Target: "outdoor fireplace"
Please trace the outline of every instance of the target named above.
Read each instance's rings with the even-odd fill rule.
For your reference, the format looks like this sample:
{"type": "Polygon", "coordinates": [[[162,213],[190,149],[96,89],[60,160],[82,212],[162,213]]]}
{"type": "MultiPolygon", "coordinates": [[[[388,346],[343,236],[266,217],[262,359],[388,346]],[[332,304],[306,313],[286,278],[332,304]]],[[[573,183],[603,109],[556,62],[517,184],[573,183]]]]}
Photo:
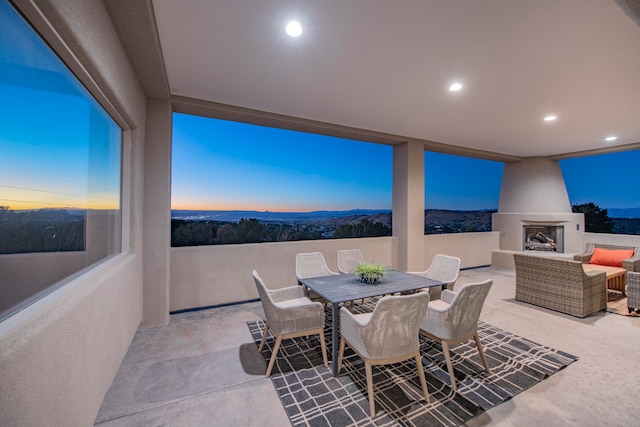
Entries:
{"type": "Polygon", "coordinates": [[[523,250],[546,251],[551,251],[560,253],[564,253],[564,226],[535,224],[535,225],[525,225],[523,227],[523,250]]]}

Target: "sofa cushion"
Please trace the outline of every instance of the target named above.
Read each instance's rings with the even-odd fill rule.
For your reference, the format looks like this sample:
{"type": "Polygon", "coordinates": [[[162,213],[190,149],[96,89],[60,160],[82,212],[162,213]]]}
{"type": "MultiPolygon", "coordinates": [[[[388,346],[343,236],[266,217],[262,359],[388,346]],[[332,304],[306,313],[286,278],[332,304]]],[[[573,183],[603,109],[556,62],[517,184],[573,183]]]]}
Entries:
{"type": "Polygon", "coordinates": [[[622,261],[632,257],[634,254],[634,249],[624,250],[616,250],[610,249],[594,248],[594,250],[589,264],[605,265],[607,266],[622,267],[622,261]]]}

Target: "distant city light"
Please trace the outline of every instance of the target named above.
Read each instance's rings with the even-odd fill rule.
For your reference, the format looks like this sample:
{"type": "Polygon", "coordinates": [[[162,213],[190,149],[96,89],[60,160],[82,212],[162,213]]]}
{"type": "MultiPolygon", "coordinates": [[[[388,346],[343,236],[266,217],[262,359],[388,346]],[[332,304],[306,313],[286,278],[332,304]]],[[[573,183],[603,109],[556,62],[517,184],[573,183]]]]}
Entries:
{"type": "Polygon", "coordinates": [[[286,29],[286,31],[289,36],[293,37],[297,37],[301,35],[302,33],[302,28],[301,24],[297,21],[291,21],[287,24],[286,29]]]}

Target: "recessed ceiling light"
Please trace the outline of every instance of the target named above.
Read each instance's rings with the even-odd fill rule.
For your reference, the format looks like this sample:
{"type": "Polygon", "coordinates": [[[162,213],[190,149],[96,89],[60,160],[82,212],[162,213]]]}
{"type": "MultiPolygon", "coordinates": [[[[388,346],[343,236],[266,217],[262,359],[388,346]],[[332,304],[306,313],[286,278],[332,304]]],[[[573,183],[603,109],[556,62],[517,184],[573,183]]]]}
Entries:
{"type": "Polygon", "coordinates": [[[605,141],[610,142],[617,140],[617,137],[615,136],[609,136],[605,138],[605,141]]]}
{"type": "Polygon", "coordinates": [[[551,115],[544,117],[544,121],[548,122],[555,121],[557,118],[558,117],[554,115],[551,115]]]}
{"type": "Polygon", "coordinates": [[[462,84],[457,82],[452,84],[451,85],[449,88],[450,91],[458,91],[462,89],[462,84]]]}
{"type": "Polygon", "coordinates": [[[302,29],[301,24],[297,21],[289,21],[286,27],[286,32],[289,36],[293,37],[297,37],[301,35],[302,33],[302,29]]]}

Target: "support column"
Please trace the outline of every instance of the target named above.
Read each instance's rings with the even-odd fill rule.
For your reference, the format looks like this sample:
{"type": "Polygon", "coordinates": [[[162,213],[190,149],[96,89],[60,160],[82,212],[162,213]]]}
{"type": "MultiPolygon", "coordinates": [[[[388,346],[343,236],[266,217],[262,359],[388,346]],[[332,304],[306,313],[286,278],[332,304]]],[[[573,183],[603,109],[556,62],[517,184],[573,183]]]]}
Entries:
{"type": "Polygon", "coordinates": [[[163,325],[169,323],[170,249],[171,169],[172,110],[170,101],[148,99],[147,112],[144,166],[144,191],[143,272],[143,326],[148,327],[163,325]]]}
{"type": "Polygon", "coordinates": [[[425,207],[424,192],[424,145],[416,142],[407,142],[393,147],[393,208],[392,220],[393,236],[398,238],[398,269],[408,271],[415,271],[424,269],[424,212],[425,207]]]}

